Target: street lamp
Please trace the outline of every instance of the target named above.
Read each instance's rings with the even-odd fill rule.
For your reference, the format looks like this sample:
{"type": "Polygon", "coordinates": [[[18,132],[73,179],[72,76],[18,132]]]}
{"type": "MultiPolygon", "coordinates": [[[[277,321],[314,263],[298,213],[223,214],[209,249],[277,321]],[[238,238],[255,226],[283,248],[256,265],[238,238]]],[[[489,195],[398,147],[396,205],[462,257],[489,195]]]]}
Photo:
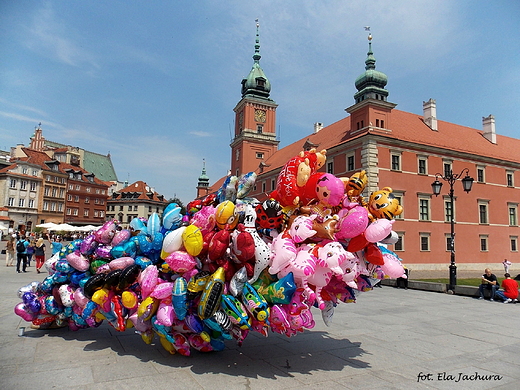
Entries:
{"type": "Polygon", "coordinates": [[[453,174],[452,170],[444,175],[437,173],[435,177],[435,181],[431,184],[433,193],[437,196],[440,194],[443,183],[439,179],[439,178],[447,182],[450,187],[449,195],[450,199],[450,219],[451,229],[450,242],[451,260],[449,268],[450,272],[449,290],[454,291],[457,283],[456,278],[455,252],[454,245],[455,238],[454,225],[454,183],[465,173],[465,177],[461,179],[464,191],[470,193],[474,179],[470,177],[468,168],[464,168],[459,174],[453,174]]]}

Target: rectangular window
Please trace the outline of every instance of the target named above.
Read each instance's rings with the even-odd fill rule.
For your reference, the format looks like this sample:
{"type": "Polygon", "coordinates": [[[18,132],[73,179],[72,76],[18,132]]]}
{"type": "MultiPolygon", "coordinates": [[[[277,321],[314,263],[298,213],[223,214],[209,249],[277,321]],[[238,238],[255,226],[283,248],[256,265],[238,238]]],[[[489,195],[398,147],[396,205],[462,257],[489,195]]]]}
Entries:
{"type": "Polygon", "coordinates": [[[333,162],[328,162],[327,165],[327,173],[332,174],[333,174],[333,162]]]}
{"type": "Polygon", "coordinates": [[[509,225],[512,226],[518,226],[517,211],[518,206],[510,204],[508,208],[509,212],[509,225]]]}
{"type": "Polygon", "coordinates": [[[507,186],[510,187],[514,187],[514,179],[513,181],[514,176],[512,172],[507,172],[506,174],[506,178],[507,186]]]}
{"type": "Polygon", "coordinates": [[[24,174],[27,174],[28,170],[25,166],[22,170],[23,175],[24,174]]]}
{"type": "Polygon", "coordinates": [[[50,191],[50,187],[47,187],[47,185],[44,189],[44,196],[49,196],[50,191]]]}
{"type": "Polygon", "coordinates": [[[14,205],[15,199],[11,197],[9,198],[8,199],[8,206],[13,207],[14,205]]]}
{"type": "Polygon", "coordinates": [[[443,167],[444,165],[444,177],[448,177],[451,176],[452,172],[452,166],[451,162],[444,162],[443,167]]]}
{"type": "Polygon", "coordinates": [[[62,203],[58,203],[57,206],[58,212],[62,212],[63,210],[63,205],[62,203]]]}
{"type": "Polygon", "coordinates": [[[77,194],[74,198],[75,203],[76,202],[79,202],[79,197],[77,194]]]}
{"type": "Polygon", "coordinates": [[[419,199],[419,220],[424,221],[429,221],[430,219],[430,201],[429,199],[421,198],[423,199],[419,199]]]}
{"type": "Polygon", "coordinates": [[[19,207],[24,207],[25,201],[25,199],[24,198],[20,198],[19,201],[19,207]]]}
{"type": "Polygon", "coordinates": [[[427,173],[427,162],[426,158],[419,158],[418,161],[418,173],[421,174],[426,175],[427,173]]]}
{"type": "MultiPolygon", "coordinates": [[[[451,234],[447,234],[445,235],[446,247],[446,251],[451,252],[452,248],[452,244],[455,245],[454,239],[452,243],[452,241],[451,234]]],[[[454,250],[454,247],[453,248],[454,250]]]]}
{"type": "Polygon", "coordinates": [[[477,182],[484,183],[485,181],[485,172],[484,167],[477,167],[477,182]]]}
{"type": "Polygon", "coordinates": [[[404,219],[404,206],[403,204],[404,194],[396,191],[397,192],[393,192],[394,197],[398,202],[401,207],[402,205],[403,210],[401,213],[401,214],[394,216],[394,219],[404,219]]]}
{"type": "Polygon", "coordinates": [[[399,237],[397,241],[394,245],[394,250],[397,251],[404,251],[404,234],[400,232],[397,232],[398,236],[399,237]]]}
{"type": "Polygon", "coordinates": [[[421,251],[430,251],[430,235],[426,233],[421,233],[420,238],[420,245],[421,251]]]}
{"type": "Polygon", "coordinates": [[[355,170],[355,159],[353,155],[351,155],[347,157],[347,171],[351,171],[355,170]]]}
{"type": "Polygon", "coordinates": [[[68,188],[69,190],[73,190],[74,186],[71,184],[69,184],[68,188]]]}
{"type": "Polygon", "coordinates": [[[36,170],[32,170],[32,176],[37,176],[37,171],[36,170]]]}
{"type": "Polygon", "coordinates": [[[64,198],[64,193],[65,193],[63,188],[62,187],[59,191],[59,196],[60,198],[64,198]]]}
{"type": "Polygon", "coordinates": [[[263,131],[263,125],[257,125],[257,133],[261,134],[263,131]]]}
{"type": "Polygon", "coordinates": [[[90,193],[91,191],[91,187],[86,187],[86,191],[90,193]]]}
{"type": "Polygon", "coordinates": [[[149,206],[149,211],[151,214],[152,210],[152,206],[149,206]]]}
{"type": "Polygon", "coordinates": [[[132,211],[132,205],[129,205],[128,207],[128,211],[132,211]]]}
{"type": "Polygon", "coordinates": [[[256,154],[256,158],[259,159],[263,159],[264,157],[264,153],[258,152],[256,154]]]}
{"type": "Polygon", "coordinates": [[[51,202],[51,211],[56,211],[56,202],[51,202]]]}
{"type": "Polygon", "coordinates": [[[73,215],[76,216],[78,215],[78,209],[73,209],[73,215]]]}
{"type": "Polygon", "coordinates": [[[36,184],[35,182],[31,182],[30,185],[30,190],[32,191],[36,191],[36,184]]]}
{"type": "Polygon", "coordinates": [[[89,213],[89,209],[84,209],[84,216],[87,217],[88,217],[89,213]]]}
{"type": "Polygon", "coordinates": [[[392,154],[391,157],[391,169],[396,171],[400,171],[401,169],[400,161],[401,157],[400,154],[392,154]]]}
{"type": "Polygon", "coordinates": [[[480,248],[481,252],[487,252],[488,250],[488,236],[486,235],[481,235],[479,236],[480,240],[480,248]]]}
{"type": "Polygon", "coordinates": [[[97,198],[94,199],[94,204],[99,204],[99,199],[97,198]]]}
{"type": "Polygon", "coordinates": [[[95,191],[96,194],[99,194],[100,192],[99,188],[96,188],[95,191]]]}
{"type": "Polygon", "coordinates": [[[271,182],[271,191],[275,190],[276,186],[276,182],[275,179],[272,179],[271,182]]]}
{"type": "Polygon", "coordinates": [[[265,193],[266,191],[266,183],[264,180],[262,183],[262,192],[265,193]]]}
{"type": "Polygon", "coordinates": [[[67,215],[71,215],[72,214],[72,210],[69,208],[68,207],[66,211],[67,215]]]}
{"type": "Polygon", "coordinates": [[[99,217],[104,217],[104,211],[99,211],[99,217]]]}
{"type": "Polygon", "coordinates": [[[123,207],[121,204],[119,207],[119,211],[123,211],[123,207]]]}
{"type": "Polygon", "coordinates": [[[16,179],[11,179],[10,182],[10,188],[16,188],[16,179]]]}
{"type": "Polygon", "coordinates": [[[89,197],[85,197],[84,203],[87,204],[91,201],[90,200],[89,197]]]}
{"type": "Polygon", "coordinates": [[[80,191],[81,187],[80,185],[76,185],[75,189],[78,191],[80,191]]]}
{"type": "Polygon", "coordinates": [[[136,211],[138,210],[138,205],[134,205],[134,206],[133,210],[136,211]]]}
{"type": "Polygon", "coordinates": [[[57,188],[54,187],[52,190],[52,197],[57,197],[57,188]]]}
{"type": "MultiPolygon", "coordinates": [[[[54,182],[57,183],[59,182],[59,177],[55,176],[54,178],[54,182]]],[[[58,169],[57,165],[54,170],[58,170],[58,169]]]]}
{"type": "Polygon", "coordinates": [[[445,222],[451,222],[452,218],[454,218],[453,207],[451,200],[447,199],[446,198],[444,202],[445,208],[445,222]]]}
{"type": "Polygon", "coordinates": [[[482,224],[488,224],[488,208],[487,203],[481,203],[483,202],[479,203],[479,223],[482,224]]]}
{"type": "Polygon", "coordinates": [[[43,204],[43,210],[48,211],[49,209],[49,203],[48,201],[44,201],[43,204]]]}
{"type": "Polygon", "coordinates": [[[72,201],[73,197],[70,193],[69,195],[68,193],[67,198],[68,201],[72,201]]]}
{"type": "Polygon", "coordinates": [[[26,180],[22,180],[21,182],[21,186],[20,189],[22,190],[26,190],[27,186],[27,182],[26,180]]]}
{"type": "Polygon", "coordinates": [[[516,236],[510,236],[511,251],[513,252],[517,252],[518,250],[518,244],[517,246],[518,237],[516,236]]]}
{"type": "Polygon", "coordinates": [[[30,208],[34,208],[34,199],[30,199],[28,202],[28,207],[30,208]]]}

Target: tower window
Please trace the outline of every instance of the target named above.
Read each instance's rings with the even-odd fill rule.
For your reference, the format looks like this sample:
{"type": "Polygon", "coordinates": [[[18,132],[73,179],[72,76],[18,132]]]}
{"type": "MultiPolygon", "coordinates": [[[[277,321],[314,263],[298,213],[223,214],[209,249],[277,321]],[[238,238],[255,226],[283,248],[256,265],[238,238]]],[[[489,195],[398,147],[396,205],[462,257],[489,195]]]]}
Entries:
{"type": "Polygon", "coordinates": [[[263,125],[257,125],[257,133],[261,134],[262,132],[263,134],[263,125]]]}
{"type": "Polygon", "coordinates": [[[256,154],[256,158],[259,159],[263,159],[264,157],[264,153],[258,152],[256,154]]]}
{"type": "Polygon", "coordinates": [[[381,128],[384,128],[385,124],[384,126],[384,120],[381,120],[381,128]]]}

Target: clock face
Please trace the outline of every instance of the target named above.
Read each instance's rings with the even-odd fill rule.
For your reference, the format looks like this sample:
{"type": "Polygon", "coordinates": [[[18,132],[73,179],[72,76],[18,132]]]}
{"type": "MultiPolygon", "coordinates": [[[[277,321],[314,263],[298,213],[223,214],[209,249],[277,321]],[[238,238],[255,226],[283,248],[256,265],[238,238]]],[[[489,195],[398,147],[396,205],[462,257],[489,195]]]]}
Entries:
{"type": "Polygon", "coordinates": [[[255,110],[255,121],[258,122],[265,122],[266,120],[266,112],[263,110],[255,110]]]}

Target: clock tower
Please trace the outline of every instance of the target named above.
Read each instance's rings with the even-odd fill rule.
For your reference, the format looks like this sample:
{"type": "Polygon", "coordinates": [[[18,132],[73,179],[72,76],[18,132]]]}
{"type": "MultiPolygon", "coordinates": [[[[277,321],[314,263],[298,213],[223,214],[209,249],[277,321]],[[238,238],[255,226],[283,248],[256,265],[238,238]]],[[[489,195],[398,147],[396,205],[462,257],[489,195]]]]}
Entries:
{"type": "Polygon", "coordinates": [[[238,176],[253,171],[257,171],[261,163],[265,161],[275,153],[279,144],[276,133],[276,111],[277,105],[270,97],[271,86],[260,65],[259,23],[257,19],[256,30],[256,40],[253,66],[247,78],[242,80],[242,97],[234,109],[235,115],[235,125],[234,138],[230,144],[232,152],[231,161],[231,174],[238,176]]]}

